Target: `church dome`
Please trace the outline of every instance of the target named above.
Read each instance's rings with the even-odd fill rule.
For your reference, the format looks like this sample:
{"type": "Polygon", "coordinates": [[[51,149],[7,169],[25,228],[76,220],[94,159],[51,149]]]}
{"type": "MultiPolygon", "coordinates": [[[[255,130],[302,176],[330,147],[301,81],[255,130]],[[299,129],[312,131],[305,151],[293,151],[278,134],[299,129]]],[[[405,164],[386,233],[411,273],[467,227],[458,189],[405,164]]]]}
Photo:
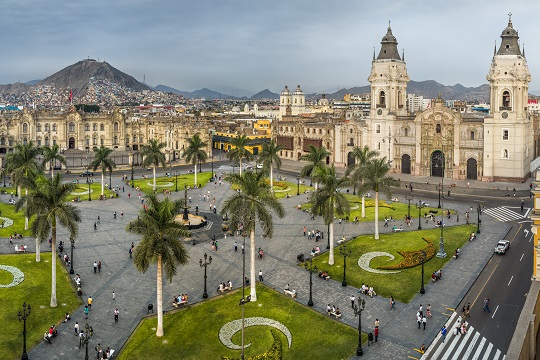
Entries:
{"type": "Polygon", "coordinates": [[[397,40],[393,34],[389,23],[388,29],[387,27],[387,32],[382,39],[381,44],[381,49],[377,59],[378,60],[384,59],[401,60],[398,52],[397,45],[398,44],[397,40]]]}
{"type": "Polygon", "coordinates": [[[300,89],[300,85],[298,85],[294,93],[294,95],[303,95],[303,92],[301,88],[300,89]]]}
{"type": "Polygon", "coordinates": [[[506,27],[501,34],[501,40],[502,38],[501,44],[498,51],[497,50],[497,55],[522,55],[519,44],[519,40],[518,31],[513,28],[512,22],[510,17],[507,27],[506,27]]]}
{"type": "Polygon", "coordinates": [[[288,87],[289,86],[285,86],[284,90],[281,92],[281,96],[289,96],[291,95],[289,90],[288,87]]]}

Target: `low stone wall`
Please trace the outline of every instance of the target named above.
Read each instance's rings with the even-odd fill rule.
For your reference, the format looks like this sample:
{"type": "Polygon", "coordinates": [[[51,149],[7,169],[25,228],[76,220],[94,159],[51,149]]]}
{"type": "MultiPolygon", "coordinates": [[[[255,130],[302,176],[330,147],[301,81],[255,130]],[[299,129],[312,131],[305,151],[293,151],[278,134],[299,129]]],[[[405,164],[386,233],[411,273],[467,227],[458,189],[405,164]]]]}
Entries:
{"type": "Polygon", "coordinates": [[[538,331],[540,324],[540,316],[536,316],[540,310],[540,299],[539,295],[540,291],[540,281],[533,281],[527,296],[527,298],[520,316],[506,356],[507,359],[526,360],[534,360],[536,355],[537,346],[536,342],[538,331]]]}

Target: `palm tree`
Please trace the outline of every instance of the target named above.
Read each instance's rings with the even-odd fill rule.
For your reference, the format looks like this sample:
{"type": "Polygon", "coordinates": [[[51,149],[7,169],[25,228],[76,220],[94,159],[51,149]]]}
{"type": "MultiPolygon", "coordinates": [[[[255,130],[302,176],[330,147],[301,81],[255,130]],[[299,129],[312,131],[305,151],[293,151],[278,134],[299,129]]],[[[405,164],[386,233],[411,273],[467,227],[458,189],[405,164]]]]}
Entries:
{"type": "Polygon", "coordinates": [[[58,223],[63,227],[67,229],[71,237],[75,238],[78,233],[78,223],[81,222],[80,210],[66,200],[74,188],[74,183],[62,183],[61,175],[58,173],[55,177],[51,178],[40,175],[32,181],[33,185],[29,194],[22,197],[16,204],[17,211],[24,207],[27,214],[35,217],[31,227],[32,235],[41,241],[51,236],[52,240],[52,283],[50,307],[57,307],[56,290],[56,267],[57,257],[56,250],[57,228],[58,223]]]}
{"type": "Polygon", "coordinates": [[[338,178],[334,166],[330,167],[326,167],[317,168],[313,175],[313,179],[320,185],[313,195],[310,199],[312,205],[311,212],[314,215],[322,214],[326,226],[329,226],[329,237],[330,243],[329,260],[328,265],[334,265],[334,217],[339,216],[349,215],[350,207],[349,202],[344,194],[339,191],[341,189],[351,184],[350,178],[346,177],[338,178]]]}
{"type": "Polygon", "coordinates": [[[188,147],[184,151],[183,156],[186,160],[186,162],[191,162],[194,166],[194,181],[195,187],[197,184],[197,163],[206,163],[208,156],[205,150],[203,150],[207,145],[207,143],[202,141],[198,133],[193,136],[193,137],[188,139],[188,147]]]}
{"type": "Polygon", "coordinates": [[[102,171],[101,192],[101,196],[104,197],[104,189],[105,179],[104,177],[107,170],[111,171],[112,173],[112,169],[116,167],[114,160],[110,156],[113,150],[102,145],[98,148],[94,148],[94,159],[89,165],[94,171],[101,167],[102,171]]]}
{"type": "Polygon", "coordinates": [[[173,276],[177,274],[177,264],[183,265],[187,263],[189,257],[185,248],[179,238],[190,236],[189,232],[184,225],[175,221],[175,214],[183,205],[183,201],[172,201],[167,197],[161,201],[157,199],[156,195],[151,194],[148,198],[148,210],[141,209],[138,219],[131,222],[127,225],[126,231],[142,235],[142,239],[136,248],[134,254],[134,263],[138,270],[144,273],[148,270],[150,263],[157,262],[157,304],[158,324],[156,334],[158,336],[163,336],[163,309],[162,311],[163,291],[162,289],[163,269],[169,282],[172,282],[173,276]]]}
{"type": "Polygon", "coordinates": [[[379,193],[381,191],[390,199],[391,197],[390,186],[398,186],[400,182],[387,175],[390,169],[389,163],[386,157],[374,159],[368,162],[365,168],[364,179],[365,179],[364,183],[360,186],[359,190],[362,194],[370,190],[375,191],[375,239],[379,239],[379,231],[378,227],[379,217],[378,213],[379,193]]]}
{"type": "Polygon", "coordinates": [[[59,161],[61,165],[66,165],[66,160],[64,156],[60,152],[60,148],[58,144],[54,144],[52,147],[46,146],[42,148],[42,150],[44,157],[41,164],[44,168],[48,164],[50,168],[50,173],[51,179],[54,175],[54,162],[59,161]]]}
{"type": "Polygon", "coordinates": [[[227,156],[231,161],[235,162],[239,162],[240,166],[239,174],[242,175],[242,159],[245,157],[247,161],[251,161],[253,159],[253,155],[246,147],[250,144],[250,140],[244,133],[230,140],[230,144],[233,148],[228,151],[227,156]]]}
{"type": "Polygon", "coordinates": [[[279,156],[279,152],[284,149],[281,145],[277,144],[272,140],[270,143],[263,144],[263,146],[259,161],[262,163],[265,169],[269,169],[270,173],[270,187],[273,192],[273,165],[275,164],[277,170],[279,171],[282,163],[279,156]]]}
{"type": "MultiPolygon", "coordinates": [[[[312,179],[314,171],[317,169],[322,168],[326,166],[326,158],[332,154],[326,150],[325,147],[316,148],[315,146],[311,145],[309,147],[308,154],[302,156],[301,159],[302,160],[310,162],[302,168],[300,176],[308,176],[312,179]]],[[[317,188],[317,184],[315,184],[315,188],[317,188]]]]}
{"type": "Polygon", "coordinates": [[[156,191],[156,169],[160,164],[164,169],[166,166],[166,159],[164,154],[162,151],[166,146],[166,144],[158,141],[157,139],[150,139],[147,145],[143,146],[142,152],[141,152],[143,159],[142,166],[145,167],[152,166],[153,170],[153,190],[156,191]]]}
{"type": "Polygon", "coordinates": [[[250,255],[251,301],[256,301],[255,272],[255,227],[258,222],[263,229],[263,234],[271,238],[273,233],[273,224],[271,211],[281,218],[285,217],[285,211],[282,204],[276,199],[270,189],[269,185],[265,180],[265,174],[262,172],[244,172],[244,174],[232,174],[226,179],[241,190],[236,192],[223,203],[222,214],[231,214],[231,225],[233,229],[237,228],[242,224],[244,233],[249,233],[250,239],[250,255]]]}
{"type": "MultiPolygon", "coordinates": [[[[41,170],[37,161],[37,155],[41,154],[41,149],[35,146],[31,140],[27,144],[17,144],[13,152],[6,155],[6,169],[11,175],[12,179],[18,188],[19,199],[21,196],[21,185],[25,184],[30,177],[35,176],[40,173],[41,170]]],[[[25,230],[28,230],[28,215],[25,218],[25,230]]],[[[28,195],[28,186],[25,186],[25,195],[28,195]]]]}
{"type": "MultiPolygon", "coordinates": [[[[370,150],[367,145],[362,148],[354,147],[352,155],[358,162],[353,166],[347,170],[346,175],[350,176],[354,183],[356,189],[357,184],[360,188],[364,182],[364,176],[367,164],[375,158],[379,156],[379,152],[374,150],[370,150]]],[[[362,218],[366,218],[365,211],[365,193],[361,193],[362,197],[362,212],[361,214],[362,218]]]]}

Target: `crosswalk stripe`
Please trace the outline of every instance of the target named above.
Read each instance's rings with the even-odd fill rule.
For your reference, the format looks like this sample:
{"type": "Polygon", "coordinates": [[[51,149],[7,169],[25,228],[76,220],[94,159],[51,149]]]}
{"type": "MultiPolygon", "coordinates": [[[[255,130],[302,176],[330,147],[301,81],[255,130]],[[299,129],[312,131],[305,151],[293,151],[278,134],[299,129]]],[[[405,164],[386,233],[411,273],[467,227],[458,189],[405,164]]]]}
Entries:
{"type": "Polygon", "coordinates": [[[468,359],[473,350],[476,343],[480,335],[480,333],[479,332],[475,332],[475,334],[464,355],[463,354],[463,359],[468,359]]]}
{"type": "Polygon", "coordinates": [[[484,213],[493,217],[502,222],[517,220],[521,220],[525,218],[523,215],[505,207],[496,207],[494,208],[484,209],[484,213]]]}
{"type": "Polygon", "coordinates": [[[459,335],[455,335],[454,338],[442,358],[442,360],[448,360],[448,359],[452,354],[453,349],[457,344],[460,337],[459,335]]]}
{"type": "Polygon", "coordinates": [[[493,359],[494,360],[498,360],[501,354],[501,352],[498,348],[493,359]]]}
{"type": "Polygon", "coordinates": [[[486,339],[487,338],[483,337],[472,359],[472,360],[476,360],[478,359],[486,341],[486,339]]]}
{"type": "Polygon", "coordinates": [[[471,335],[474,331],[474,327],[471,326],[461,342],[453,357],[452,356],[452,360],[457,360],[467,342],[471,335]]]}
{"type": "Polygon", "coordinates": [[[487,348],[486,351],[486,353],[484,355],[483,360],[488,360],[489,356],[490,353],[493,347],[493,345],[494,344],[490,343],[487,348]]]}

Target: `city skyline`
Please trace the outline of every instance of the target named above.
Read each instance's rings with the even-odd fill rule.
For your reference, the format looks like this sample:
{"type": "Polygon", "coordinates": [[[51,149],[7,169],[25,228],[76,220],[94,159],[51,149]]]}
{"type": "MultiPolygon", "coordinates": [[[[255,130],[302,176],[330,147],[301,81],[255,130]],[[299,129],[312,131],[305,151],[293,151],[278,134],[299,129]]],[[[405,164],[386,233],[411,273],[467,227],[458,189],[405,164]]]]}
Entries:
{"type": "Polygon", "coordinates": [[[118,69],[152,86],[163,84],[180,90],[191,91],[206,87],[218,91],[230,90],[238,96],[268,88],[277,93],[286,85],[293,89],[299,83],[306,92],[320,92],[367,85],[374,48],[377,55],[390,19],[400,54],[404,51],[409,75],[414,81],[434,80],[445,85],[461,84],[468,87],[485,84],[495,42],[500,46],[500,34],[506,26],[511,11],[514,28],[518,30],[532,77],[530,91],[540,90],[540,82],[534,80],[540,60],[540,51],[532,45],[536,28],[527,1],[515,1],[510,6],[481,0],[470,3],[453,2],[433,6],[432,2],[405,1],[393,4],[374,6],[368,1],[351,2],[344,6],[330,6],[323,1],[261,2],[254,3],[241,0],[231,3],[212,1],[203,2],[171,1],[152,2],[145,0],[133,1],[77,3],[62,1],[32,1],[9,1],[4,8],[0,39],[5,46],[4,65],[0,71],[0,83],[4,84],[42,79],[78,61],[89,58],[107,62],[118,69]]]}

